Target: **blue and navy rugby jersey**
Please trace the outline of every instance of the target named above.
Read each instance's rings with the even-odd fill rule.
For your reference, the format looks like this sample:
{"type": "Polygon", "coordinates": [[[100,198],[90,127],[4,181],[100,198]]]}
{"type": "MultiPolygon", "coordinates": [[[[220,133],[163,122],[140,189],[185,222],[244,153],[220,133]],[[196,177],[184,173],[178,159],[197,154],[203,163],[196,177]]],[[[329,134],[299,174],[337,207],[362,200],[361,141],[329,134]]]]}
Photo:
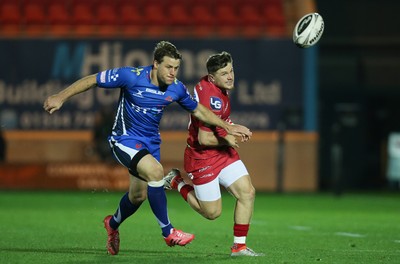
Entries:
{"type": "Polygon", "coordinates": [[[150,73],[152,66],[144,67],[124,67],[106,70],[97,74],[97,86],[104,88],[119,88],[121,89],[115,121],[112,130],[112,136],[156,137],[159,137],[159,124],[166,106],[176,101],[179,104],[186,110],[191,112],[196,108],[198,103],[193,99],[183,83],[176,79],[165,91],[161,91],[159,87],[152,84],[150,78],[150,73]]]}

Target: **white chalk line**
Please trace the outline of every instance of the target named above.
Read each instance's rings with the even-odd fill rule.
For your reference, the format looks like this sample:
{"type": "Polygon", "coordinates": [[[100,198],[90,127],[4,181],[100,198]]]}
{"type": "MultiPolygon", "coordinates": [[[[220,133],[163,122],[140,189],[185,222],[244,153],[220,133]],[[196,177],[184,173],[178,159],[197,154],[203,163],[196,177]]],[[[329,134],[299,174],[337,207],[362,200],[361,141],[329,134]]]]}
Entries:
{"type": "Polygon", "coordinates": [[[360,237],[358,238],[366,237],[366,235],[356,233],[344,232],[337,232],[334,234],[339,236],[354,237],[360,237]]]}
{"type": "Polygon", "coordinates": [[[310,226],[289,226],[290,229],[293,229],[299,231],[308,231],[312,229],[310,226]]]}

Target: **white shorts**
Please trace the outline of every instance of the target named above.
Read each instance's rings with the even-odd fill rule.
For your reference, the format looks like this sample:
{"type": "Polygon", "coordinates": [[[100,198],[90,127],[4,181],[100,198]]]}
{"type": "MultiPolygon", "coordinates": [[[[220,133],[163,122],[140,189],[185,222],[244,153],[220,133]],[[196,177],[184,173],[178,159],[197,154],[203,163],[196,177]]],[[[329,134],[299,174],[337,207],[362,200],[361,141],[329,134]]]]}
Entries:
{"type": "Polygon", "coordinates": [[[221,185],[227,188],[237,180],[242,177],[249,174],[245,166],[241,160],[235,162],[222,169],[220,173],[217,178],[210,182],[205,184],[199,185],[193,185],[197,199],[201,201],[215,201],[221,198],[221,194],[220,185],[221,185]]]}

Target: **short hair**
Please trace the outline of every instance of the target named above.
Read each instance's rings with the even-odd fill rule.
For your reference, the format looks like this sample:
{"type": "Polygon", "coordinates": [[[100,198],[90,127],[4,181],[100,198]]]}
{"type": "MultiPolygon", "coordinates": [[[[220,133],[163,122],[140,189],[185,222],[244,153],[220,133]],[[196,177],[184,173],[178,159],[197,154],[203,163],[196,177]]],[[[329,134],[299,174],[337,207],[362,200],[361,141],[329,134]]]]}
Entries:
{"type": "Polygon", "coordinates": [[[155,60],[160,63],[162,63],[164,56],[170,57],[172,58],[181,60],[182,58],[182,56],[177,49],[176,46],[171,43],[167,41],[161,41],[155,46],[154,53],[154,60],[155,60]]]}
{"type": "Polygon", "coordinates": [[[212,74],[216,72],[220,69],[226,67],[228,63],[233,63],[233,60],[231,54],[225,51],[223,51],[223,52],[211,55],[208,59],[206,63],[207,70],[209,74],[212,74]]]}

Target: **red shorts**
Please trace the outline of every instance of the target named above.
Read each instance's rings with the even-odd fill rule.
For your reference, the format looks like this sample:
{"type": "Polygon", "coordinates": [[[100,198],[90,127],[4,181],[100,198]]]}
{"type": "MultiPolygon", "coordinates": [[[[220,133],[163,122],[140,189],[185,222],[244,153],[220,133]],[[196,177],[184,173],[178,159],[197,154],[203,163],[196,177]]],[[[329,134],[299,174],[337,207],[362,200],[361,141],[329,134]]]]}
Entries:
{"type": "Polygon", "coordinates": [[[224,154],[218,155],[211,157],[207,159],[197,159],[193,158],[185,152],[184,161],[184,168],[195,185],[199,185],[211,182],[213,180],[218,176],[222,169],[236,161],[240,160],[239,154],[235,151],[231,151],[224,154]]]}

